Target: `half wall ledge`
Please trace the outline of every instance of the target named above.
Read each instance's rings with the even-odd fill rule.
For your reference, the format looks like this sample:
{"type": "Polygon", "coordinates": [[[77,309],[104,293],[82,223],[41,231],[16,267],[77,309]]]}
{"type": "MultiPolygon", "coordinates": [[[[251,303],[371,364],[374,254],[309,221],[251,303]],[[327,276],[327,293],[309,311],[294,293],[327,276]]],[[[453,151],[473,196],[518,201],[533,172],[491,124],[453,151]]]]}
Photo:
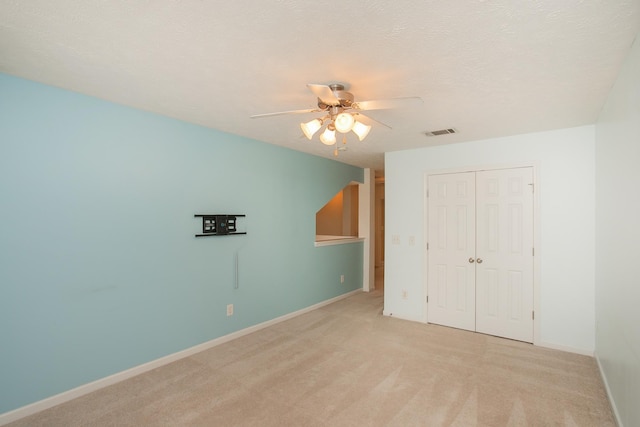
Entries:
{"type": "Polygon", "coordinates": [[[365,238],[356,237],[352,236],[344,236],[322,235],[316,235],[316,239],[314,243],[315,247],[327,246],[343,244],[360,242],[364,242],[365,238]]]}

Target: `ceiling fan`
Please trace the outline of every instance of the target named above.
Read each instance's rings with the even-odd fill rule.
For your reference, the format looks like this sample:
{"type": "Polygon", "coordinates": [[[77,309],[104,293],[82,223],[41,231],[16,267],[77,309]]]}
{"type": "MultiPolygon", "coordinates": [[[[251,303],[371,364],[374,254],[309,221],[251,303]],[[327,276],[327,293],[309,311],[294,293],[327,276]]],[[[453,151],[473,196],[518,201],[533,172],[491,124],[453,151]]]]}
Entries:
{"type": "Polygon", "coordinates": [[[311,140],[314,134],[326,124],[325,130],[320,134],[320,141],[327,146],[336,145],[334,155],[338,156],[338,151],[346,150],[346,133],[353,132],[361,142],[369,133],[371,126],[359,121],[360,118],[378,123],[391,129],[390,126],[364,115],[361,111],[388,109],[413,106],[423,102],[420,97],[409,97],[362,101],[355,101],[353,94],[345,90],[344,85],[336,83],[331,85],[313,84],[306,84],[310,91],[317,96],[317,108],[276,112],[254,115],[250,118],[260,118],[291,114],[324,113],[322,117],[300,124],[301,129],[306,137],[311,140]],[[336,131],[343,134],[343,146],[339,147],[336,136],[336,131]]]}

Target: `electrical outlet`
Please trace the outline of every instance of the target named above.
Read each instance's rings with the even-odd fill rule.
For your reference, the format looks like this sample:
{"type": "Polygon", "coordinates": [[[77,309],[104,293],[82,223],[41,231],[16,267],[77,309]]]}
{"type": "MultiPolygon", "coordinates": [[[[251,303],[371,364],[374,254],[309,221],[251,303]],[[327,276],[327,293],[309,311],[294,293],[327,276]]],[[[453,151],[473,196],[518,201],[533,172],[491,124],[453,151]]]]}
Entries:
{"type": "Polygon", "coordinates": [[[414,246],[415,244],[415,236],[409,236],[409,244],[410,246],[414,246]]]}
{"type": "Polygon", "coordinates": [[[343,283],[344,283],[345,280],[344,275],[341,275],[340,278],[340,282],[343,283]]]}
{"type": "Polygon", "coordinates": [[[227,316],[232,316],[234,312],[234,308],[233,304],[228,304],[227,307],[227,316]]]}
{"type": "Polygon", "coordinates": [[[399,245],[400,243],[400,236],[398,235],[392,235],[392,244],[399,245]]]}
{"type": "Polygon", "coordinates": [[[407,290],[404,290],[403,288],[402,293],[402,299],[405,300],[408,298],[408,294],[407,290]]]}

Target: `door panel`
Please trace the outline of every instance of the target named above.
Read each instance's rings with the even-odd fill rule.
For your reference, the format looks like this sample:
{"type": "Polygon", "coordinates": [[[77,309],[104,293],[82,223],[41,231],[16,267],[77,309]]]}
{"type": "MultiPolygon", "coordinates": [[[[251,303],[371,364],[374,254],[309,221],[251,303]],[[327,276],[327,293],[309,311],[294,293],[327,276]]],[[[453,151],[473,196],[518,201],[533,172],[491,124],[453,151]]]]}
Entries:
{"type": "Polygon", "coordinates": [[[428,210],[428,234],[433,237],[428,254],[428,292],[431,303],[428,310],[428,322],[470,330],[475,330],[475,277],[474,264],[468,262],[469,258],[474,258],[475,217],[475,173],[464,173],[462,174],[438,175],[428,177],[428,186],[430,190],[428,210]]]}
{"type": "Polygon", "coordinates": [[[477,224],[476,255],[483,263],[476,263],[476,291],[477,295],[476,316],[476,330],[480,332],[529,342],[533,342],[533,321],[532,317],[533,301],[533,197],[532,189],[533,176],[532,167],[476,172],[476,200],[477,224]]]}

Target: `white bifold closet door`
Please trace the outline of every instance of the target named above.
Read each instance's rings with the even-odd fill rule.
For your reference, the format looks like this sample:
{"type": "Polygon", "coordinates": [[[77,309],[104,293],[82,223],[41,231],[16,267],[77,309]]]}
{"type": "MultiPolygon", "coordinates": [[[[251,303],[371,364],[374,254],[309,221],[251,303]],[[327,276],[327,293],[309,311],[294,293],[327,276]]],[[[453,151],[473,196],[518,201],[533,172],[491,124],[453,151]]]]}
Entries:
{"type": "Polygon", "coordinates": [[[529,342],[533,341],[533,172],[530,167],[437,175],[428,176],[428,322],[529,342]]]}
{"type": "Polygon", "coordinates": [[[428,295],[428,322],[475,331],[476,318],[475,307],[476,302],[475,267],[475,172],[428,176],[428,183],[428,295]]]}

